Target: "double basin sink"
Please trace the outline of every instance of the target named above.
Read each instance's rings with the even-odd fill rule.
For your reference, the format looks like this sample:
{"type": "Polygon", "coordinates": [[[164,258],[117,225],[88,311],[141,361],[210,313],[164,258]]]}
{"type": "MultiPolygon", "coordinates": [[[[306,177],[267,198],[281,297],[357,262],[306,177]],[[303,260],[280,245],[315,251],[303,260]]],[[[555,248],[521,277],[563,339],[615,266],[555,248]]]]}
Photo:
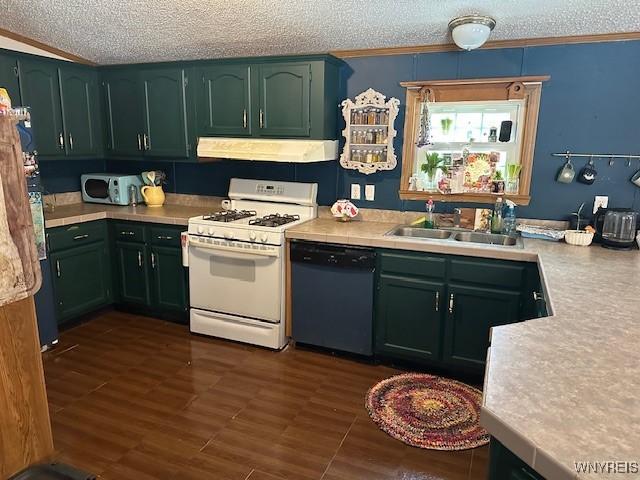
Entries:
{"type": "Polygon", "coordinates": [[[494,246],[519,248],[523,247],[520,238],[507,235],[497,234],[455,229],[451,230],[443,229],[429,229],[418,227],[400,226],[385,234],[387,236],[416,239],[435,240],[445,240],[449,241],[482,244],[494,246]]]}

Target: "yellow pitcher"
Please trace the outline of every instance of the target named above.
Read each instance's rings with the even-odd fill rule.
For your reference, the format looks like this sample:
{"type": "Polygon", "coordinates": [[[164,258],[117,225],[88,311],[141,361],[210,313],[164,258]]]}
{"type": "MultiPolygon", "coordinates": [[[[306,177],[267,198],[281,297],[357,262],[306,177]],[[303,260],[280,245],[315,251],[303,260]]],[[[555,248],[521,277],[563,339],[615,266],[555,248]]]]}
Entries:
{"type": "Polygon", "coordinates": [[[159,207],[163,205],[165,201],[165,195],[163,191],[161,186],[152,186],[146,185],[142,187],[140,191],[145,202],[149,207],[159,207]]]}

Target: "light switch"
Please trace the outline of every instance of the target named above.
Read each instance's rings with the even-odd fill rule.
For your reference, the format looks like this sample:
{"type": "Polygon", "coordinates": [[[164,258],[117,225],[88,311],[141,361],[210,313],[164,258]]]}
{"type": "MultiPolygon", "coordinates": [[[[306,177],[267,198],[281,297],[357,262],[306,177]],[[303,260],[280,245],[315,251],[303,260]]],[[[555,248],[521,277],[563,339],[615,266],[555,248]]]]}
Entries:
{"type": "Polygon", "coordinates": [[[608,196],[595,196],[593,210],[594,215],[598,210],[600,207],[605,208],[607,208],[608,204],[608,196]]]}
{"type": "Polygon", "coordinates": [[[375,185],[369,185],[369,184],[365,186],[365,199],[368,201],[374,201],[375,197],[375,185]]]}
{"type": "Polygon", "coordinates": [[[359,184],[351,184],[351,199],[358,200],[361,198],[361,189],[359,184]]]}

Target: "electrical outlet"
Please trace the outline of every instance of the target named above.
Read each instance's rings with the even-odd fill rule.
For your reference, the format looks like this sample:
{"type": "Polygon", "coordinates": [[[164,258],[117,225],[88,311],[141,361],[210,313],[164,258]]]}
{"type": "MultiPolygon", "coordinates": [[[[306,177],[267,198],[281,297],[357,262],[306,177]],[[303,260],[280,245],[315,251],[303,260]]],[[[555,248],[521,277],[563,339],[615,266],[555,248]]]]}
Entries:
{"type": "Polygon", "coordinates": [[[365,199],[368,201],[374,201],[375,197],[375,185],[371,185],[367,184],[365,187],[365,199]]]}
{"type": "Polygon", "coordinates": [[[609,207],[608,206],[608,196],[595,196],[593,210],[594,215],[597,212],[600,207],[605,208],[609,207]]]}
{"type": "Polygon", "coordinates": [[[355,200],[359,200],[361,197],[361,189],[359,184],[351,184],[351,199],[355,200]]]}

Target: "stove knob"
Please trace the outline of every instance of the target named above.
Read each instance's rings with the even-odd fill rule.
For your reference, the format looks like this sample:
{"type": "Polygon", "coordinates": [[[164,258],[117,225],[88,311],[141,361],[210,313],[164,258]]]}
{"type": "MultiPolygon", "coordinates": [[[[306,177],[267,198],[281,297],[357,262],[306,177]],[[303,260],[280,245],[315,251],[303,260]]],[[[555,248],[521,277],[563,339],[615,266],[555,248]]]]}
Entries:
{"type": "Polygon", "coordinates": [[[251,241],[255,241],[257,236],[255,232],[251,231],[250,233],[249,231],[249,238],[251,241]]]}
{"type": "Polygon", "coordinates": [[[268,235],[265,233],[263,233],[260,238],[260,239],[262,243],[266,243],[268,239],[268,235]]]}
{"type": "Polygon", "coordinates": [[[202,226],[198,226],[197,229],[198,234],[202,234],[204,232],[204,228],[202,226]]]}
{"type": "Polygon", "coordinates": [[[208,230],[209,235],[212,236],[214,235],[214,228],[212,227],[211,226],[208,230]]]}
{"type": "Polygon", "coordinates": [[[224,238],[230,240],[234,238],[232,233],[230,232],[225,232],[224,234],[224,238]]]}

